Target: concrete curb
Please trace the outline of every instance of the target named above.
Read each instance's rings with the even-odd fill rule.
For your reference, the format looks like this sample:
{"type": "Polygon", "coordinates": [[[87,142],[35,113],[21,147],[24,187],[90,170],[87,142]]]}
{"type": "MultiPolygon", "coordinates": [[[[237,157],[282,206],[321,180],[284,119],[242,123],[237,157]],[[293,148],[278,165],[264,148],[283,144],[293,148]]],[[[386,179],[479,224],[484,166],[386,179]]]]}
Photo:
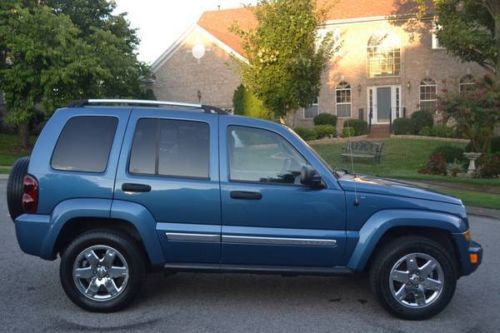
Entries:
{"type": "Polygon", "coordinates": [[[466,207],[467,209],[467,213],[470,215],[491,218],[500,221],[500,210],[476,207],[466,207]]]}
{"type": "Polygon", "coordinates": [[[0,180],[7,180],[9,176],[8,174],[0,174],[0,180]]]}

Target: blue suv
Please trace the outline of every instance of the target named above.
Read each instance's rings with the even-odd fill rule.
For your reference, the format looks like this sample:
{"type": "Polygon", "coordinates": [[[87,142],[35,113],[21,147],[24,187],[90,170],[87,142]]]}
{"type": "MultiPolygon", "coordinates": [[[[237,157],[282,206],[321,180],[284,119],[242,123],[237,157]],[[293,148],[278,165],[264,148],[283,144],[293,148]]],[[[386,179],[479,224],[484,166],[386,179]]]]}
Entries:
{"type": "Polygon", "coordinates": [[[288,127],[272,122],[231,115],[215,107],[169,102],[125,100],[85,100],[57,110],[44,127],[29,158],[20,159],[13,167],[8,184],[8,203],[20,248],[27,253],[50,261],[60,257],[60,277],[63,289],[71,300],[79,306],[90,311],[109,312],[125,308],[138,293],[147,272],[161,268],[170,271],[201,271],[294,274],[344,275],[369,272],[371,286],[378,300],[389,311],[400,318],[423,319],[439,313],[451,300],[459,277],[472,273],[482,261],[482,247],[472,240],[465,208],[459,199],[387,180],[351,174],[332,169],[315,151],[288,127]]]}

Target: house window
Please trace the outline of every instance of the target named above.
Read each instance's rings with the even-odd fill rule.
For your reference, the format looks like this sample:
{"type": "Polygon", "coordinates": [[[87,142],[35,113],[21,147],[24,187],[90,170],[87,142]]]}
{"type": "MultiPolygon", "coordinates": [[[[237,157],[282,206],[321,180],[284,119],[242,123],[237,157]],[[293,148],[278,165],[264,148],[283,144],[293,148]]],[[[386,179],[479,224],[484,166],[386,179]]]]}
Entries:
{"type": "Polygon", "coordinates": [[[338,84],[336,91],[336,104],[337,116],[343,118],[351,118],[351,86],[347,82],[343,81],[338,84]]]}
{"type": "Polygon", "coordinates": [[[437,36],[437,32],[441,29],[441,26],[437,25],[434,21],[433,24],[433,26],[431,31],[432,37],[432,49],[442,49],[445,47],[441,46],[441,45],[437,36]]]}
{"type": "Polygon", "coordinates": [[[304,109],[304,118],[307,119],[311,119],[317,116],[319,112],[319,106],[318,99],[317,97],[310,107],[304,109]]]}
{"type": "Polygon", "coordinates": [[[425,78],[427,79],[422,80],[420,86],[420,111],[427,111],[434,112],[437,107],[437,86],[436,81],[430,78],[425,78]]]}
{"type": "Polygon", "coordinates": [[[464,94],[468,92],[473,91],[476,83],[472,75],[465,75],[460,79],[459,88],[459,92],[460,94],[464,94]]]}
{"type": "Polygon", "coordinates": [[[401,67],[401,59],[400,40],[398,36],[392,32],[380,32],[382,33],[377,33],[371,36],[369,40],[367,49],[368,53],[368,69],[370,77],[399,76],[401,67]]]}

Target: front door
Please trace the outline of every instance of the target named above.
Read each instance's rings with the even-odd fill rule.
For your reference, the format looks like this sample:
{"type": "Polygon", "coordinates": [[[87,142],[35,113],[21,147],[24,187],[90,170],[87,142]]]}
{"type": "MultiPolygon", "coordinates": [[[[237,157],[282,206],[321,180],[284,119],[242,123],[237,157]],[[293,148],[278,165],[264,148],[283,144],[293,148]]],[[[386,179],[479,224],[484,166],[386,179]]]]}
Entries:
{"type": "Polygon", "coordinates": [[[221,157],[222,241],[221,263],[232,265],[333,267],[342,263],[345,244],[345,194],[339,189],[313,189],[301,184],[299,178],[301,167],[309,163],[286,138],[273,130],[251,127],[244,118],[223,117],[220,123],[221,157]]]}
{"type": "Polygon", "coordinates": [[[369,101],[368,99],[369,108],[372,112],[373,116],[372,121],[375,124],[387,124],[399,116],[399,112],[401,105],[400,86],[385,86],[383,87],[370,87],[368,90],[369,101]]]}
{"type": "Polygon", "coordinates": [[[123,146],[132,148],[122,152],[116,182],[115,199],[133,202],[141,205],[148,210],[157,222],[155,227],[164,251],[165,261],[169,263],[218,263],[220,258],[220,195],[218,161],[218,124],[217,117],[213,115],[188,112],[183,113],[180,119],[179,113],[160,109],[152,109],[147,111],[132,111],[123,146]]]}

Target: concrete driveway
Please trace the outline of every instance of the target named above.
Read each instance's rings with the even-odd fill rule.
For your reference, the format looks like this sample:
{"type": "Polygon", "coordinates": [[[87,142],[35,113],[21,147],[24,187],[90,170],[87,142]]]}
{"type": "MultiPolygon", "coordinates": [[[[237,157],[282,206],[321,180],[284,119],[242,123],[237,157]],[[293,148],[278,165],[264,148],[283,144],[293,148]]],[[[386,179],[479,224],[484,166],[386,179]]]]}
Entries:
{"type": "Polygon", "coordinates": [[[419,322],[402,321],[391,317],[374,301],[366,278],[297,277],[227,274],[198,274],[184,273],[166,277],[161,274],[149,276],[142,294],[133,306],[119,313],[107,314],[96,314],[85,312],[71,303],[66,297],[59,283],[58,261],[48,262],[22,253],[17,244],[13,225],[8,216],[5,201],[5,180],[0,180],[0,331],[11,332],[149,331],[168,332],[233,332],[237,331],[270,332],[494,332],[500,331],[500,221],[487,218],[471,217],[472,237],[483,244],[485,252],[484,263],[476,273],[459,281],[454,299],[444,312],[432,319],[419,322]]]}

